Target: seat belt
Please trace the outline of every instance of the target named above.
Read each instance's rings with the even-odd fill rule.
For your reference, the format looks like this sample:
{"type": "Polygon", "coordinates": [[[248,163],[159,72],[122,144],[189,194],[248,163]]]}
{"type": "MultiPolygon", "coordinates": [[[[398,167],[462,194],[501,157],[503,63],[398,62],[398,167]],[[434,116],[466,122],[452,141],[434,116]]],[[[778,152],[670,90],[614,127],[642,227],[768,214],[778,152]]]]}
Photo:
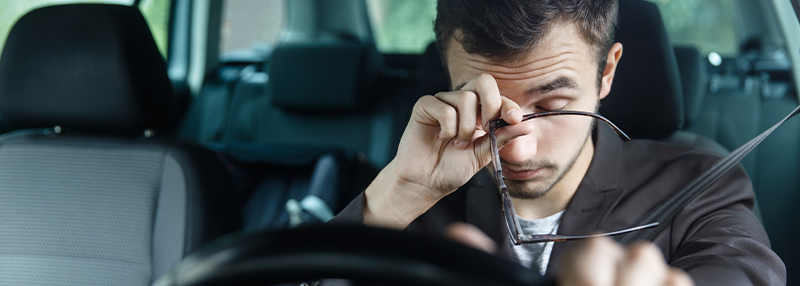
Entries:
{"type": "Polygon", "coordinates": [[[800,112],[800,106],[798,106],[787,116],[773,126],[749,141],[715,163],[683,187],[671,197],[656,208],[652,210],[635,223],[634,226],[642,225],[654,222],[659,222],[658,226],[654,228],[629,233],[618,237],[620,243],[625,244],[639,240],[645,240],[652,241],[669,223],[679,211],[685,207],[688,203],[722,176],[734,166],[777,128],[786,121],[800,112]]]}

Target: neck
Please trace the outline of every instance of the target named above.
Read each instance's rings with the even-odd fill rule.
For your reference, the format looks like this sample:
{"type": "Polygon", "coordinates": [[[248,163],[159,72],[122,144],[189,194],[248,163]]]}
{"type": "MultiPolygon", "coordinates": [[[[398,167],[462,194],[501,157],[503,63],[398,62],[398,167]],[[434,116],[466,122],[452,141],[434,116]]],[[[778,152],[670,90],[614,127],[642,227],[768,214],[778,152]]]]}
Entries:
{"type": "Polygon", "coordinates": [[[525,219],[532,220],[544,218],[565,210],[578,188],[588,169],[594,154],[594,145],[590,136],[586,141],[580,153],[572,167],[545,195],[535,199],[522,199],[512,198],[512,202],[517,213],[521,217],[525,219]]]}

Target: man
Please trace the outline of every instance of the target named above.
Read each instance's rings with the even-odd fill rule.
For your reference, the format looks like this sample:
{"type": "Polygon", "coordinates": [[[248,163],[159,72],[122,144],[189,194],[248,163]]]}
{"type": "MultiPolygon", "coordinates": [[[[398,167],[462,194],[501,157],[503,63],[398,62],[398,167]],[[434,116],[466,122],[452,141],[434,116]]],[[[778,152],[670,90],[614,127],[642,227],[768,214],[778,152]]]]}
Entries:
{"type": "Polygon", "coordinates": [[[530,234],[555,233],[576,235],[627,228],[718,159],[717,155],[690,148],[651,141],[621,142],[609,129],[581,116],[552,116],[521,122],[523,114],[560,110],[596,112],[600,101],[608,95],[622,54],[622,44],[612,41],[618,6],[616,0],[484,1],[439,0],[435,25],[437,43],[454,90],[422,97],[415,106],[394,160],[384,168],[370,186],[334,219],[334,223],[348,222],[416,231],[449,232],[457,240],[505,256],[545,275],[560,274],[560,282],[581,284],[589,280],[604,281],[614,285],[664,285],[668,283],[706,285],[766,285],[785,284],[785,267],[769,246],[768,238],[752,210],[754,198],[751,183],[741,168],[734,169],[685,207],[652,243],[639,243],[624,249],[606,239],[575,245],[571,254],[563,255],[572,243],[511,244],[503,218],[496,184],[484,169],[491,162],[490,141],[484,128],[489,120],[501,118],[511,124],[496,131],[503,174],[524,231],[530,234]]]}

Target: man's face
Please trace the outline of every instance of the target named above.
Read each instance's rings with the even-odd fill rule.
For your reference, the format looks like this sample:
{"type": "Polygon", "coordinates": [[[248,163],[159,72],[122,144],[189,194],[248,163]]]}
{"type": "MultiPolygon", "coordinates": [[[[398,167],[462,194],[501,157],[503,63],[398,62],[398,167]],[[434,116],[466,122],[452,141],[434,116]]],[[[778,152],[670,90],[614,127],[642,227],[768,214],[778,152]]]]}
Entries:
{"type": "MultiPolygon", "coordinates": [[[[598,66],[591,46],[580,33],[576,24],[555,24],[537,47],[517,62],[499,64],[481,56],[467,54],[460,43],[454,39],[447,45],[446,58],[450,76],[456,89],[480,74],[488,73],[496,79],[501,95],[513,100],[521,107],[524,114],[556,110],[597,111],[599,99],[607,95],[608,89],[604,88],[602,93],[598,90],[597,75],[598,66]]],[[[503,128],[526,128],[531,134],[516,139],[499,151],[507,186],[512,196],[521,199],[533,199],[545,194],[570,170],[589,139],[593,122],[590,117],[576,116],[553,116],[530,120],[517,125],[503,128]]]]}

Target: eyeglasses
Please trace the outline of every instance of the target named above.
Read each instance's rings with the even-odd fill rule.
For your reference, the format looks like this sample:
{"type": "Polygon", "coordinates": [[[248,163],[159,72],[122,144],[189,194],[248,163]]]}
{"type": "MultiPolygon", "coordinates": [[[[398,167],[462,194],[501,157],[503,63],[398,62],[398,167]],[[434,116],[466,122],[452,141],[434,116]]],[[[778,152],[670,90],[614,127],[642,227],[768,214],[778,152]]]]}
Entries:
{"type": "MultiPolygon", "coordinates": [[[[514,244],[550,242],[574,240],[605,236],[612,236],[655,227],[659,225],[657,222],[630,228],[616,231],[596,234],[584,235],[568,235],[546,234],[529,235],[522,232],[520,223],[512,202],[511,197],[503,177],[496,136],[496,129],[511,125],[502,119],[489,121],[488,127],[491,143],[493,175],[501,194],[503,211],[510,237],[514,244]]],[[[524,115],[522,121],[543,117],[559,115],[573,115],[593,117],[602,121],[612,128],[621,139],[626,142],[631,140],[625,133],[609,120],[602,116],[594,113],[578,111],[553,111],[549,112],[537,113],[524,115]]]]}

